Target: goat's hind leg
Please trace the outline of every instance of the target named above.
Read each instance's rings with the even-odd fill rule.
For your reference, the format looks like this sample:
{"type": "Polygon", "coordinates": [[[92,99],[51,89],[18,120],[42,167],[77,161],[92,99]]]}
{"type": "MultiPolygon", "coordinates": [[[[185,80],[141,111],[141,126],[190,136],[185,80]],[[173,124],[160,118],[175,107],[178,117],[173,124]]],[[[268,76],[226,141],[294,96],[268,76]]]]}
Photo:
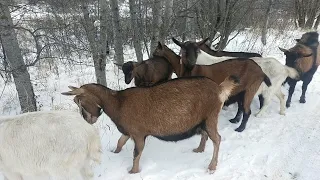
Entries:
{"type": "Polygon", "coordinates": [[[206,121],[206,131],[210,139],[212,140],[214,148],[213,155],[212,159],[208,167],[208,170],[212,172],[213,172],[217,169],[216,168],[218,162],[219,146],[220,148],[221,137],[218,132],[217,124],[218,122],[218,118],[216,114],[214,114],[207,120],[206,121]]]}
{"type": "Polygon", "coordinates": [[[243,112],[243,104],[242,100],[239,100],[238,103],[238,108],[236,116],[232,119],[228,120],[232,123],[236,123],[240,122],[243,112]]]}
{"type": "Polygon", "coordinates": [[[280,87],[277,92],[276,90],[275,96],[276,95],[278,97],[280,104],[280,113],[281,115],[285,115],[285,108],[286,110],[285,105],[285,100],[284,98],[285,96],[282,92],[280,87]]]}
{"type": "Polygon", "coordinates": [[[198,147],[199,148],[193,149],[193,152],[199,153],[200,152],[204,152],[206,144],[207,139],[208,141],[208,136],[206,132],[202,130],[201,131],[201,138],[200,143],[198,147]]]}

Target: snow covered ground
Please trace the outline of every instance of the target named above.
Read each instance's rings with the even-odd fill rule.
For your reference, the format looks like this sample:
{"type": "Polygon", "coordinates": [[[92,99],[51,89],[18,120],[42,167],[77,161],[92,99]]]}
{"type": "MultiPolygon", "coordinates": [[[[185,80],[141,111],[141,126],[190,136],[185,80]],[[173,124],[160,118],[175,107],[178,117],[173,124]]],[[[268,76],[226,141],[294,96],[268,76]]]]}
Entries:
{"type": "MultiPolygon", "coordinates": [[[[207,173],[206,169],[211,159],[213,149],[212,142],[208,141],[205,152],[201,153],[193,153],[191,149],[196,148],[200,140],[200,136],[195,136],[189,139],[175,143],[169,142],[164,142],[152,137],[148,137],[140,162],[141,173],[135,174],[128,174],[128,170],[132,167],[133,149],[133,141],[128,141],[121,152],[117,154],[112,153],[116,146],[120,134],[111,121],[106,115],[101,116],[95,126],[100,129],[100,134],[103,145],[103,161],[101,165],[95,167],[95,180],[208,180],[265,180],[316,180],[320,179],[320,70],[315,75],[313,80],[309,86],[306,97],[307,104],[300,104],[298,100],[301,94],[301,82],[297,83],[291,106],[286,112],[285,116],[279,115],[279,104],[277,98],[272,102],[265,117],[257,118],[252,115],[244,132],[240,133],[233,131],[240,124],[231,124],[228,120],[235,116],[237,105],[232,105],[226,110],[222,110],[219,117],[219,132],[222,138],[219,154],[219,160],[216,172],[212,174],[207,173]]],[[[79,66],[70,67],[63,65],[58,66],[59,75],[44,69],[35,68],[31,69],[31,76],[34,81],[36,94],[42,110],[59,109],[67,109],[78,110],[73,102],[71,97],[60,95],[60,92],[68,90],[67,85],[77,86],[95,81],[93,67],[79,66]]],[[[277,46],[288,48],[294,44],[294,38],[300,37],[302,32],[290,31],[283,34],[273,33],[268,39],[268,46],[261,47],[260,41],[254,33],[248,33],[242,34],[229,44],[226,50],[240,51],[251,51],[263,53],[263,56],[270,56],[278,58],[280,62],[284,63],[284,56],[277,46]]],[[[5,84],[0,80],[0,113],[6,115],[16,114],[19,110],[15,90],[12,84],[5,84]]],[[[132,86],[125,84],[122,73],[113,64],[107,64],[107,75],[108,87],[119,90],[132,86]]],[[[251,106],[253,115],[258,111],[258,100],[256,96],[251,106]]],[[[126,61],[134,59],[133,50],[127,50],[125,56],[126,61]]],[[[45,177],[27,177],[27,179],[45,179],[45,177]]],[[[282,90],[287,95],[288,86],[284,86],[282,90]]],[[[177,46],[169,45],[178,51],[177,46]]]]}

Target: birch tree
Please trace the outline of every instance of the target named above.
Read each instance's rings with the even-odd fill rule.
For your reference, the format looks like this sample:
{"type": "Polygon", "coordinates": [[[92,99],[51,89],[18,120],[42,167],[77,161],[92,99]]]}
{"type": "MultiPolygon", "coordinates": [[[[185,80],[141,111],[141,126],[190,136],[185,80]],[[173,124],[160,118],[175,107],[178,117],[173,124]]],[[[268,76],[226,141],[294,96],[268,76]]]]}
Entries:
{"type": "Polygon", "coordinates": [[[83,16],[82,23],[83,27],[84,27],[89,44],[93,59],[97,83],[104,85],[107,85],[106,78],[105,68],[106,64],[106,57],[108,49],[107,44],[107,10],[107,4],[106,0],[102,0],[101,2],[100,9],[100,30],[98,33],[94,24],[95,20],[96,19],[92,19],[89,12],[88,5],[85,0],[81,0],[81,8],[83,16]]]}
{"type": "Polygon", "coordinates": [[[0,0],[0,36],[3,48],[7,57],[7,61],[9,65],[14,81],[18,95],[19,100],[22,112],[27,112],[36,111],[37,109],[35,96],[32,84],[30,79],[30,75],[28,71],[22,55],[14,28],[13,21],[10,12],[9,5],[7,0],[0,0]]]}
{"type": "Polygon", "coordinates": [[[112,0],[110,1],[111,5],[112,13],[113,17],[114,35],[115,59],[118,64],[123,64],[124,60],[123,53],[123,47],[122,34],[120,22],[120,17],[119,12],[118,1],[116,0],[112,0]]]}
{"type": "Polygon", "coordinates": [[[152,30],[151,41],[150,48],[150,52],[153,52],[157,46],[157,43],[159,39],[159,31],[160,27],[159,26],[161,22],[160,16],[161,8],[161,1],[159,0],[155,0],[152,5],[152,28],[151,26],[152,30]]]}
{"type": "Polygon", "coordinates": [[[138,20],[137,11],[138,9],[136,0],[129,0],[130,15],[131,21],[131,26],[133,30],[133,42],[136,55],[138,62],[141,62],[143,59],[142,49],[141,42],[141,37],[139,29],[138,20]]]}

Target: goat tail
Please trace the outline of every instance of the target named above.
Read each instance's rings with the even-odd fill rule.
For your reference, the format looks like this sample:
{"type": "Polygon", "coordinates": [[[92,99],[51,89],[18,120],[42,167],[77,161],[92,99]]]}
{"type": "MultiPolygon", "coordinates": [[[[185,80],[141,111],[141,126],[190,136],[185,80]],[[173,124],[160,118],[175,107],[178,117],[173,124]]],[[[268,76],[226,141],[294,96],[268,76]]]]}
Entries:
{"type": "Polygon", "coordinates": [[[265,84],[269,87],[272,85],[270,78],[265,74],[264,75],[264,79],[263,80],[265,84]]]}
{"type": "Polygon", "coordinates": [[[238,77],[234,75],[231,75],[227,77],[219,86],[221,90],[221,92],[219,96],[219,97],[221,101],[221,102],[225,102],[227,100],[231,93],[234,88],[240,84],[240,80],[239,77],[238,77]]]}
{"type": "Polygon", "coordinates": [[[91,141],[90,140],[88,149],[89,153],[89,158],[95,162],[93,163],[100,164],[101,164],[102,148],[100,137],[98,134],[94,134],[96,135],[93,135],[91,141]]]}
{"type": "Polygon", "coordinates": [[[286,72],[287,70],[288,77],[292,78],[290,79],[294,79],[298,80],[300,77],[300,76],[297,70],[291,67],[285,66],[286,72]]]}

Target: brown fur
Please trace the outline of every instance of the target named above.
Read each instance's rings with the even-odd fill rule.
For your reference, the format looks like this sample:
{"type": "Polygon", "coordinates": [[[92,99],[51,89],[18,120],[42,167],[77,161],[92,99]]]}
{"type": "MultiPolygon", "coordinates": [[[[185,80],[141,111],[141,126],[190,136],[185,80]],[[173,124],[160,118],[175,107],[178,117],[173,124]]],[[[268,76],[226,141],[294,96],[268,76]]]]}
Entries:
{"type": "MultiPolygon", "coordinates": [[[[305,73],[309,71],[312,67],[313,66],[313,62],[314,56],[312,55],[311,56],[305,57],[300,57],[296,59],[295,68],[301,73],[305,73]]],[[[301,56],[306,56],[313,53],[311,48],[302,44],[298,43],[293,47],[291,48],[287,51],[294,52],[295,52],[301,56]]],[[[317,56],[316,60],[315,65],[318,66],[320,65],[320,56],[317,56]]],[[[320,48],[318,45],[317,50],[317,54],[320,54],[320,48]]]]}
{"type": "Polygon", "coordinates": [[[126,84],[129,84],[134,77],[135,86],[140,87],[146,87],[151,86],[157,83],[166,81],[171,79],[171,78],[173,71],[171,66],[167,61],[166,59],[159,57],[153,57],[140,63],[130,61],[123,64],[122,69],[125,76],[125,80],[126,84]]]}
{"type": "MultiPolygon", "coordinates": [[[[290,67],[294,68],[298,71],[300,76],[300,80],[303,81],[302,87],[302,91],[299,102],[302,103],[306,103],[306,97],[305,97],[308,86],[312,79],[320,64],[320,55],[319,57],[320,49],[318,39],[318,32],[310,32],[302,35],[301,39],[296,39],[297,41],[296,45],[288,50],[279,47],[280,50],[283,51],[286,56],[286,65],[290,67]]],[[[292,96],[294,92],[295,87],[298,80],[289,78],[285,81],[289,84],[289,91],[286,106],[290,107],[292,96]]]]}
{"type": "MultiPolygon", "coordinates": [[[[190,73],[186,73],[183,64],[184,63],[180,64],[181,61],[180,56],[177,55],[170,49],[165,45],[159,44],[156,50],[154,51],[154,55],[162,56],[166,58],[171,64],[174,70],[178,77],[185,76],[204,76],[209,78],[219,84],[228,76],[232,74],[238,76],[241,80],[241,84],[232,91],[232,95],[236,95],[240,93],[240,92],[244,92],[244,98],[243,102],[244,112],[250,115],[251,111],[250,109],[250,105],[254,96],[262,82],[264,81],[265,75],[260,67],[253,60],[245,59],[234,59],[225,61],[211,65],[203,66],[205,65],[195,65],[190,73]]],[[[241,124],[237,130],[241,131],[245,129],[245,124],[241,124]]]]}
{"type": "Polygon", "coordinates": [[[83,85],[79,88],[72,88],[72,91],[66,92],[61,94],[68,95],[75,95],[75,102],[82,102],[80,107],[84,108],[92,116],[83,116],[90,124],[95,122],[87,117],[98,117],[101,108],[107,114],[116,125],[119,131],[126,136],[123,136],[119,139],[117,147],[121,146],[127,141],[129,136],[134,140],[135,145],[133,165],[130,173],[135,173],[139,172],[139,161],[145,142],[145,138],[150,135],[166,141],[178,141],[190,137],[195,134],[195,130],[199,128],[207,132],[214,145],[214,154],[208,168],[212,171],[216,169],[220,140],[220,136],[217,130],[218,115],[225,100],[227,92],[231,92],[237,83],[236,79],[229,77],[218,86],[214,81],[204,77],[193,77],[191,78],[179,78],[147,88],[130,88],[120,91],[115,91],[98,84],[87,84],[83,85]]]}

